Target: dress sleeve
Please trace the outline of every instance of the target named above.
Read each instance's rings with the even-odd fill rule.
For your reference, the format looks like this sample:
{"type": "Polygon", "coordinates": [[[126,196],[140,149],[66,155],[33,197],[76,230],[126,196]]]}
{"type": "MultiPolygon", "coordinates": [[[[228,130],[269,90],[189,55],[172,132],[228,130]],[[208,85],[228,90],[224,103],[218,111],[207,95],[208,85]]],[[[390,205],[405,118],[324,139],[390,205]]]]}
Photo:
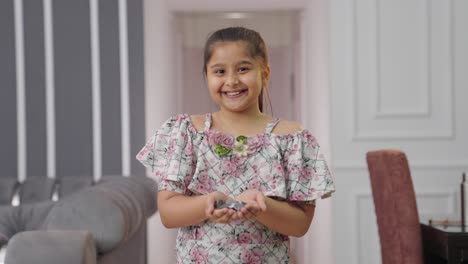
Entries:
{"type": "Polygon", "coordinates": [[[329,169],[323,155],[320,150],[320,146],[313,135],[312,136],[308,130],[304,130],[288,138],[283,158],[286,182],[286,188],[287,200],[306,203],[310,204],[318,198],[328,198],[335,189],[334,183],[329,169]]]}
{"type": "Polygon", "coordinates": [[[194,162],[193,159],[192,134],[188,127],[188,123],[184,116],[180,115],[169,118],[154,134],[140,151],[136,157],[143,165],[151,170],[151,176],[155,178],[158,183],[158,190],[166,190],[181,193],[185,193],[191,180],[194,162]]]}

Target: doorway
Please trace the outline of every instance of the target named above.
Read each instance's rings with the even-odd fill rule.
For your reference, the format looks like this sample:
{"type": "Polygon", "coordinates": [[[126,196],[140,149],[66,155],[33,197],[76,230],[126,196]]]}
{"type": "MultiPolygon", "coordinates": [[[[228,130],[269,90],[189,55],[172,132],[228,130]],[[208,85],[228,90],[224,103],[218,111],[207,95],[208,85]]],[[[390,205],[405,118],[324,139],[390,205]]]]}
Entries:
{"type": "MultiPolygon", "coordinates": [[[[295,109],[301,109],[293,113],[296,117],[289,117],[278,110],[284,100],[272,98],[275,116],[294,119],[300,122],[304,128],[312,129],[321,142],[321,148],[327,152],[330,148],[330,128],[329,124],[330,108],[328,38],[329,40],[329,5],[333,4],[326,0],[305,1],[301,0],[280,1],[262,0],[255,1],[249,0],[227,1],[205,0],[196,1],[186,0],[156,1],[145,0],[145,102],[147,137],[151,136],[169,116],[183,112],[205,112],[210,110],[198,109],[190,110],[183,106],[184,98],[182,94],[181,73],[182,57],[183,33],[176,31],[179,15],[207,15],[229,11],[244,11],[259,15],[278,11],[282,12],[295,11],[299,27],[295,29],[300,40],[293,45],[294,63],[294,87],[295,109]]],[[[320,210],[314,215],[314,221],[307,235],[296,240],[295,250],[296,263],[334,263],[334,255],[337,251],[333,244],[333,217],[331,200],[320,203],[320,210]]],[[[148,256],[149,263],[171,263],[175,261],[173,252],[175,245],[176,229],[164,229],[158,214],[149,220],[148,243],[151,249],[148,256]]],[[[201,60],[192,70],[203,80],[201,60]]],[[[207,93],[202,97],[211,101],[203,82],[201,82],[199,93],[207,93]]],[[[267,42],[271,42],[264,33],[260,32],[267,42]]],[[[214,28],[221,28],[223,24],[219,24],[214,28]]]]}

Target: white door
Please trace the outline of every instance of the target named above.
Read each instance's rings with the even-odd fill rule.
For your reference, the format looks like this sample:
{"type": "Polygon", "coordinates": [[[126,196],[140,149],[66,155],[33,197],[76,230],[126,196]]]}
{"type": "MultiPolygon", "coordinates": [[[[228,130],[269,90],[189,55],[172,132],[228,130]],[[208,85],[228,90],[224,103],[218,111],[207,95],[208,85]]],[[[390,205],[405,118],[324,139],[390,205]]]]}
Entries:
{"type": "Polygon", "coordinates": [[[334,208],[335,226],[336,263],[369,264],[381,263],[378,235],[365,156],[367,151],[387,148],[403,150],[408,155],[421,220],[426,221],[432,217],[457,219],[459,212],[459,184],[462,172],[468,170],[468,106],[465,102],[468,97],[468,35],[466,31],[468,24],[468,2],[459,0],[450,1],[398,0],[387,1],[359,0],[355,1],[341,0],[331,0],[331,9],[332,104],[332,127],[333,161],[337,186],[334,208]]]}

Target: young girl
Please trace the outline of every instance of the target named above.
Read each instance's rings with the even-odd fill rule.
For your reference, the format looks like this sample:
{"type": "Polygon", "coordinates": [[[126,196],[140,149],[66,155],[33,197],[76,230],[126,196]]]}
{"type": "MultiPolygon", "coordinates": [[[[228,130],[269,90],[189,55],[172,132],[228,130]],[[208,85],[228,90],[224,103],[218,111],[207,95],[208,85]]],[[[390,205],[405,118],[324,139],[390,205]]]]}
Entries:
{"type": "Polygon", "coordinates": [[[205,48],[203,69],[210,95],[219,107],[218,112],[201,115],[179,115],[169,118],[137,155],[137,159],[151,169],[159,184],[158,207],[162,222],[168,228],[180,228],[176,241],[177,263],[289,263],[289,236],[301,237],[306,233],[313,218],[316,198],[328,196],[334,191],[334,185],[325,161],[319,151],[319,145],[309,131],[303,129],[298,123],[274,118],[263,113],[263,97],[270,75],[265,43],[257,32],[241,27],[232,27],[216,31],[208,38],[205,48]],[[242,201],[243,208],[217,208],[219,201],[242,201]]]}

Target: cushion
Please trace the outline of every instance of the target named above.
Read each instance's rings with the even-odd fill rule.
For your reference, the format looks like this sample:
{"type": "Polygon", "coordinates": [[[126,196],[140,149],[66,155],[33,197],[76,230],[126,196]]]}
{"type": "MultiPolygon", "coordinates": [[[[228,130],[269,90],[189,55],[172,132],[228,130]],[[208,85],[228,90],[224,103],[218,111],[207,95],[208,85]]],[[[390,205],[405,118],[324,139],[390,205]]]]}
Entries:
{"type": "Polygon", "coordinates": [[[1,178],[0,179],[0,205],[10,205],[13,196],[15,191],[18,184],[17,179],[12,177],[3,177],[1,178]]]}
{"type": "Polygon", "coordinates": [[[14,235],[16,233],[17,227],[16,229],[15,212],[14,207],[10,206],[0,206],[0,248],[5,245],[6,245],[10,237],[14,235]]]}
{"type": "Polygon", "coordinates": [[[51,209],[44,223],[43,229],[48,230],[88,230],[92,235],[96,243],[98,253],[104,253],[109,251],[116,247],[121,241],[124,236],[124,230],[125,222],[121,211],[117,205],[110,199],[101,193],[95,191],[93,187],[90,187],[63,198],[57,202],[55,206],[51,209]]]}
{"type": "Polygon", "coordinates": [[[66,176],[68,177],[63,177],[59,179],[59,183],[58,192],[60,198],[64,197],[82,189],[93,185],[93,179],[90,175],[89,177],[85,176],[76,177],[70,176],[66,176]]]}
{"type": "Polygon", "coordinates": [[[42,227],[44,220],[48,214],[55,202],[49,201],[31,204],[21,205],[16,207],[12,206],[0,206],[0,245],[6,244],[9,239],[14,235],[19,232],[39,229],[42,227]]]}
{"type": "Polygon", "coordinates": [[[96,255],[94,241],[90,233],[85,231],[46,231],[30,231],[17,234],[11,238],[5,258],[5,263],[14,264],[60,264],[64,263],[71,264],[96,264],[96,255]]]}
{"type": "Polygon", "coordinates": [[[34,176],[30,177],[27,177],[25,181],[22,184],[19,191],[20,197],[20,203],[22,204],[31,203],[35,203],[41,201],[51,200],[52,196],[55,186],[55,180],[44,176],[34,176]]]}

